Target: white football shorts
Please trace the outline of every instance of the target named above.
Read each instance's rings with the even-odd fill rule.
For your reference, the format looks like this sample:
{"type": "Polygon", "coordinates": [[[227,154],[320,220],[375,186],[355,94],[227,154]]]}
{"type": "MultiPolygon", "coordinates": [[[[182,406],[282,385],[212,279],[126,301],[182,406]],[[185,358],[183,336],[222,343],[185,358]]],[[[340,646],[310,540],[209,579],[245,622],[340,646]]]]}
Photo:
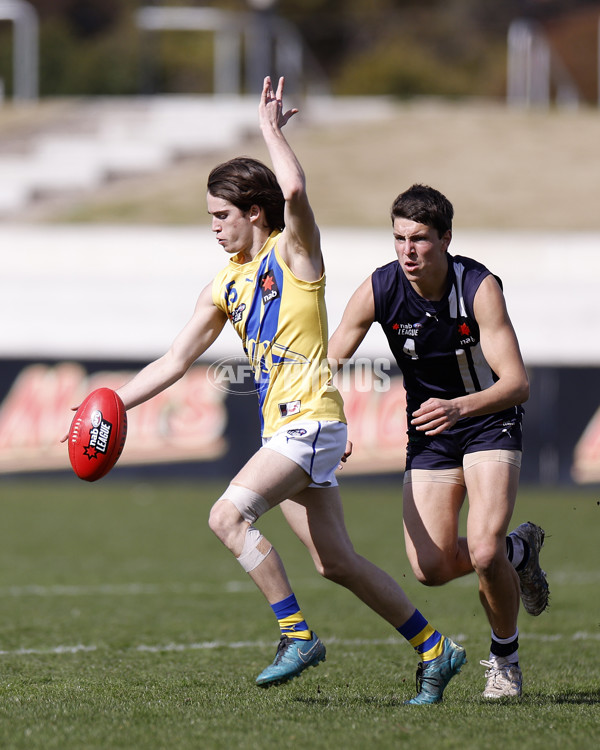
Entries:
{"type": "Polygon", "coordinates": [[[347,425],[338,421],[298,420],[284,426],[269,438],[263,438],[263,446],[282,454],[296,463],[311,477],[312,481],[309,487],[333,487],[338,485],[335,473],[346,447],[347,435],[347,425]]]}

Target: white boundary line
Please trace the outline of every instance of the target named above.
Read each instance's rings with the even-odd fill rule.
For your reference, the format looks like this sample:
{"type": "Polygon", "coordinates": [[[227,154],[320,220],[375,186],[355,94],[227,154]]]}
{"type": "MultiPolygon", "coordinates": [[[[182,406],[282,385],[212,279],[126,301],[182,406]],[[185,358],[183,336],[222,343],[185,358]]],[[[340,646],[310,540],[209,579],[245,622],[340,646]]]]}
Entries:
{"type": "MultiPolygon", "coordinates": [[[[192,594],[196,595],[222,593],[247,593],[257,591],[256,586],[250,581],[231,581],[224,584],[184,583],[143,583],[135,582],[119,584],[79,585],[17,585],[0,587],[0,597],[13,597],[17,598],[31,596],[47,597],[92,596],[100,595],[115,596],[162,595],[168,594],[183,595],[192,594]]],[[[303,587],[314,587],[314,583],[303,587]]]]}
{"type": "MultiPolygon", "coordinates": [[[[196,595],[222,593],[238,594],[243,593],[254,593],[257,589],[251,580],[235,580],[220,584],[208,584],[199,582],[187,583],[146,583],[134,582],[118,584],[78,585],[15,585],[0,587],[0,597],[21,597],[34,596],[45,597],[94,596],[99,595],[118,596],[161,595],[169,594],[180,595],[196,595]]],[[[550,587],[565,585],[570,587],[578,585],[591,585],[600,582],[600,569],[591,571],[566,571],[548,572],[550,587]]],[[[297,589],[326,589],[327,582],[316,579],[297,582],[297,589]]],[[[449,585],[466,586],[476,585],[474,577],[467,576],[454,581],[449,585]]]]}
{"type": "MultiPolygon", "coordinates": [[[[153,645],[142,644],[128,649],[114,649],[121,653],[156,653],[212,650],[221,648],[226,649],[267,648],[275,645],[274,641],[207,641],[185,644],[172,643],[153,645]]],[[[73,654],[84,652],[107,651],[112,651],[111,647],[79,644],[71,646],[64,645],[53,647],[37,649],[31,649],[23,648],[11,650],[0,650],[0,656],[56,655],[73,654]]],[[[542,642],[567,641],[573,642],[582,641],[600,641],[600,633],[591,633],[583,631],[578,631],[569,636],[562,634],[532,634],[520,633],[519,637],[523,640],[542,642]]],[[[339,639],[335,637],[325,639],[328,645],[334,645],[343,647],[396,646],[404,646],[404,641],[399,637],[391,637],[384,639],[339,639]]],[[[464,643],[470,639],[464,634],[452,634],[451,639],[464,643]]]]}

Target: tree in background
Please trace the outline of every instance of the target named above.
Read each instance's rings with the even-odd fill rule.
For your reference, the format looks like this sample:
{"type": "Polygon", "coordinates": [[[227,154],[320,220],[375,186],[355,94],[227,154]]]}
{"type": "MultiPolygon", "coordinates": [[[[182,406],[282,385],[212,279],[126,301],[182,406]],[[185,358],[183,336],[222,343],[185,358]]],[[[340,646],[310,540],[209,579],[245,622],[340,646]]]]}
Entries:
{"type": "MultiPolygon", "coordinates": [[[[296,24],[330,78],[333,92],[347,94],[385,94],[403,97],[419,95],[474,96],[502,96],[505,92],[507,34],[511,22],[519,17],[537,21],[553,33],[569,17],[585,9],[600,16],[600,2],[596,0],[454,0],[372,0],[368,3],[358,0],[306,0],[301,4],[293,0],[278,0],[277,10],[296,24]]],[[[583,46],[575,32],[559,50],[562,55],[568,57],[568,44],[581,55],[584,49],[588,49],[587,70],[596,71],[596,35],[593,45],[583,46]]],[[[590,33],[596,34],[597,22],[591,22],[590,33]]]]}
{"type": "MultiPolygon", "coordinates": [[[[557,27],[557,20],[582,8],[600,9],[599,0],[410,0],[273,0],[272,11],[296,26],[328,79],[332,92],[342,94],[384,94],[402,97],[421,95],[470,96],[502,96],[505,90],[506,36],[511,20],[524,16],[557,27]]],[[[42,96],[138,94],[143,89],[145,53],[151,45],[153,64],[152,90],[161,93],[212,93],[213,39],[209,32],[166,32],[147,38],[136,27],[134,13],[142,5],[205,6],[241,12],[251,11],[250,0],[29,0],[39,13],[41,41],[40,89],[42,96]]],[[[10,94],[12,41],[8,25],[0,22],[0,73],[10,94]]],[[[596,60],[590,60],[588,68],[595,70],[596,60]]]]}

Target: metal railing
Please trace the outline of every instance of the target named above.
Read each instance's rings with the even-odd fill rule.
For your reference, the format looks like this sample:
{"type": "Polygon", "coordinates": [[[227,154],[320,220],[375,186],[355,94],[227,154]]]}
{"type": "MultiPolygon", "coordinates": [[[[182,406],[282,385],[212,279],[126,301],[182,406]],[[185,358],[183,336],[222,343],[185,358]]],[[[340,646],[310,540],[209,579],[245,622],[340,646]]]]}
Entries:
{"type": "MultiPolygon", "coordinates": [[[[543,29],[537,24],[529,20],[519,19],[511,23],[508,34],[507,101],[510,106],[530,107],[534,106],[549,107],[553,96],[557,105],[572,108],[579,106],[580,96],[577,86],[557,54],[552,51],[543,29]]],[[[600,49],[598,57],[600,66],[600,49]]]]}
{"type": "Polygon", "coordinates": [[[213,31],[215,36],[213,67],[213,86],[215,94],[228,94],[255,93],[261,90],[264,76],[269,73],[286,75],[288,92],[298,91],[304,83],[316,93],[328,93],[328,88],[325,75],[309,52],[300,34],[292,24],[277,16],[267,8],[245,13],[236,13],[213,8],[191,7],[161,7],[147,6],[137,11],[136,18],[138,28],[148,32],[172,30],[183,31],[213,31]]]}
{"type": "Polygon", "coordinates": [[[14,27],[13,54],[13,99],[18,100],[34,100],[38,99],[39,77],[39,34],[37,13],[32,5],[24,0],[0,0],[0,20],[7,20],[13,22],[14,27]]]}

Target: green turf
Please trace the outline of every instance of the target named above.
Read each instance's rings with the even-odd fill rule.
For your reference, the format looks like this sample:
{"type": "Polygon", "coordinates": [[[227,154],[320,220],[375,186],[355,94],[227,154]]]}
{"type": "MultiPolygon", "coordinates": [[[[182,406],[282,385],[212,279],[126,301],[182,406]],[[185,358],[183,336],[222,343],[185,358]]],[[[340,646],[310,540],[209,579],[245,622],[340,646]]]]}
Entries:
{"type": "Polygon", "coordinates": [[[488,705],[479,698],[484,681],[479,659],[488,657],[489,633],[472,577],[436,589],[421,587],[412,577],[402,548],[399,487],[374,484],[344,486],[347,522],[357,549],[401,580],[411,598],[437,628],[465,643],[470,660],[437,707],[406,707],[402,702],[413,694],[416,657],[399,636],[346,591],[319,577],[302,546],[292,537],[275,510],[259,524],[281,552],[306,618],[328,645],[328,661],[285,686],[264,691],[253,686],[255,676],[272,659],[278,634],[271,611],[236,563],[210,534],[205,522],[211,502],[222,490],[222,486],[169,483],[125,484],[110,476],[93,486],[76,480],[0,482],[2,522],[0,532],[0,747],[34,750],[239,748],[461,748],[596,748],[600,740],[600,623],[598,547],[599,490],[522,490],[514,521],[535,520],[549,531],[543,558],[552,589],[551,610],[538,618],[521,615],[521,660],[524,673],[524,698],[516,705],[488,705]]]}

